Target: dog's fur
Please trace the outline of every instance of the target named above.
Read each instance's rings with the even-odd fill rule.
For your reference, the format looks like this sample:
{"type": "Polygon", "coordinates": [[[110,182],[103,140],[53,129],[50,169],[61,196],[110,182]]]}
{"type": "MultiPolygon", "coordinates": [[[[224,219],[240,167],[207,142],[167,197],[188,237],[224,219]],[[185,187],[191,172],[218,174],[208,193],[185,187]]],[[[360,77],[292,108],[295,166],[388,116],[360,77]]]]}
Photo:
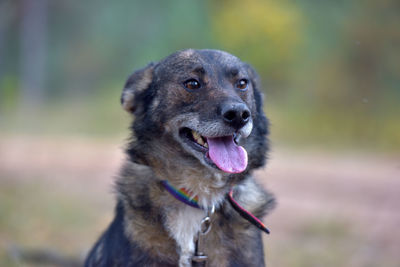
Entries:
{"type": "Polygon", "coordinates": [[[177,200],[161,186],[160,180],[166,180],[176,188],[186,188],[199,199],[199,203],[205,210],[215,204],[216,211],[212,218],[212,228],[205,238],[205,254],[209,256],[208,266],[264,266],[264,261],[261,231],[242,218],[228,203],[226,196],[230,189],[234,187],[234,196],[237,202],[258,217],[263,217],[275,204],[273,196],[262,189],[253,179],[251,171],[264,165],[268,148],[268,122],[263,112],[262,96],[258,77],[252,67],[226,52],[214,50],[194,50],[190,49],[177,52],[160,61],[135,72],[128,78],[121,97],[122,107],[133,115],[132,136],[126,151],[128,157],[116,182],[117,196],[116,214],[114,220],[92,249],[84,266],[190,266],[195,247],[194,242],[205,214],[204,210],[191,207],[177,200]],[[206,160],[204,154],[195,150],[182,139],[181,131],[184,127],[192,129],[205,136],[225,136],[239,133],[243,137],[236,141],[248,152],[248,166],[243,172],[234,174],[224,172],[206,160]],[[222,118],[221,111],[223,105],[241,105],[249,111],[250,117],[246,124],[233,127],[222,118]],[[186,88],[184,82],[193,78],[200,82],[201,87],[197,89],[186,88]],[[237,81],[244,78],[249,82],[244,91],[237,88],[237,81]]]}

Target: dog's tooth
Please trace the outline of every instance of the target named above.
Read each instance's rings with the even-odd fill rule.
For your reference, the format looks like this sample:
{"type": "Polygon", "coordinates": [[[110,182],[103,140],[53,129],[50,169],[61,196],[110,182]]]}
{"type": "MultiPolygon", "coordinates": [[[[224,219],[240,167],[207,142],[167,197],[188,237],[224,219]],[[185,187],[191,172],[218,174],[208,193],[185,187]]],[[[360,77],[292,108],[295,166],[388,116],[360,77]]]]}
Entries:
{"type": "Polygon", "coordinates": [[[204,146],[205,144],[202,138],[200,137],[197,141],[200,145],[204,146]]]}
{"type": "Polygon", "coordinates": [[[206,145],[208,144],[205,142],[200,134],[192,130],[192,135],[195,141],[199,144],[203,146],[204,146],[208,147],[206,145]]]}
{"type": "Polygon", "coordinates": [[[203,146],[207,148],[208,148],[208,143],[205,142],[203,146]]]}
{"type": "Polygon", "coordinates": [[[201,136],[200,136],[196,139],[197,143],[199,143],[200,145],[204,145],[204,142],[201,136]]]}
{"type": "Polygon", "coordinates": [[[192,134],[194,139],[197,140],[201,138],[201,136],[199,135],[200,134],[192,130],[192,134]]]}

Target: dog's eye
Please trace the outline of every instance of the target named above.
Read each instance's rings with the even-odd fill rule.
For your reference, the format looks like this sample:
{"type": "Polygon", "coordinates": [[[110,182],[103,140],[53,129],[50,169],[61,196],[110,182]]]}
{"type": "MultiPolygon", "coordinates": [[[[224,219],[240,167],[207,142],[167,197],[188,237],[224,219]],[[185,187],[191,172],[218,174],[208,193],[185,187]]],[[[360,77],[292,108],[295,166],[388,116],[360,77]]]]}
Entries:
{"type": "Polygon", "coordinates": [[[248,80],[246,79],[242,79],[240,80],[236,83],[236,87],[241,90],[246,90],[248,86],[248,80]]]}
{"type": "Polygon", "coordinates": [[[190,79],[186,81],[182,84],[186,87],[185,88],[192,90],[195,90],[200,88],[201,87],[200,82],[195,79],[190,79]]]}

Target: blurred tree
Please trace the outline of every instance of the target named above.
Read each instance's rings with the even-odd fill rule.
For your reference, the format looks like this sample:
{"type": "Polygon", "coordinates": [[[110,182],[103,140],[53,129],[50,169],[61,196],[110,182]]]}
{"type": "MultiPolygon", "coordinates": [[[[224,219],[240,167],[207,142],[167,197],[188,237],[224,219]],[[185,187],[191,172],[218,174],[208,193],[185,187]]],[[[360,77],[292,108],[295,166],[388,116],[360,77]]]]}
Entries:
{"type": "Polygon", "coordinates": [[[38,107],[43,101],[45,89],[46,69],[45,65],[47,52],[46,42],[47,30],[47,0],[37,0],[33,1],[29,0],[21,0],[20,3],[21,10],[20,39],[20,65],[21,73],[20,77],[21,97],[21,104],[23,108],[30,107],[38,107]]]}
{"type": "MultiPolygon", "coordinates": [[[[15,90],[16,86],[15,77],[15,71],[10,70],[15,66],[11,66],[16,61],[11,48],[10,47],[10,42],[9,37],[11,29],[15,30],[12,26],[16,20],[15,3],[11,2],[11,0],[0,1],[0,112],[8,108],[14,108],[16,100],[16,94],[15,90]]],[[[15,43],[11,44],[14,45],[15,43]]]]}
{"type": "Polygon", "coordinates": [[[4,6],[9,3],[3,2],[5,3],[0,3],[0,83],[3,77],[4,67],[4,54],[5,40],[6,30],[6,26],[8,26],[8,22],[7,18],[6,9],[4,6]]]}

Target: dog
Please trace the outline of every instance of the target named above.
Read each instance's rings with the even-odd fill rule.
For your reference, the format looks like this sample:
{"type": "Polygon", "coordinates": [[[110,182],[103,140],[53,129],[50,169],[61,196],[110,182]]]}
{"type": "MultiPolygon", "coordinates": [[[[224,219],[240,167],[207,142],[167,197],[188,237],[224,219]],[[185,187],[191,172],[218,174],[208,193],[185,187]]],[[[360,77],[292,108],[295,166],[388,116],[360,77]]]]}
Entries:
{"type": "Polygon", "coordinates": [[[263,217],[275,206],[275,198],[255,181],[252,175],[253,170],[264,166],[269,145],[267,137],[269,130],[268,121],[263,111],[263,99],[258,75],[252,67],[229,53],[217,50],[201,50],[187,49],[175,53],[132,74],[126,82],[121,98],[122,107],[132,115],[131,135],[126,150],[127,158],[116,181],[117,202],[113,221],[91,250],[85,262],[86,266],[265,266],[261,230],[268,231],[258,218],[263,217]]]}

